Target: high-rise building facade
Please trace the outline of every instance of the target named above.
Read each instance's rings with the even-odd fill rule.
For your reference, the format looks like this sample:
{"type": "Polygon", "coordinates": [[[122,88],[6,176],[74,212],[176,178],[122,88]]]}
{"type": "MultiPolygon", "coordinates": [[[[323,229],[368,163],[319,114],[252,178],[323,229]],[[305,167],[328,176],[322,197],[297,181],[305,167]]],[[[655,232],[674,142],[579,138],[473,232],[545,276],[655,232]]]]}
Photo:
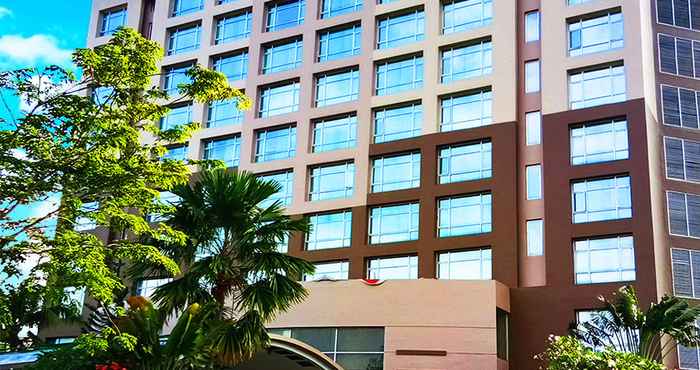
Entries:
{"type": "MultiPolygon", "coordinates": [[[[205,106],[185,102],[174,107],[161,126],[197,121],[204,125],[186,145],[169,148],[173,158],[222,159],[227,165],[279,181],[283,189],[274,197],[283,201],[289,214],[308,216],[314,229],[308,234],[292,236],[281,248],[315,263],[317,274],[304,277],[311,297],[269,325],[272,331],[307,342],[347,369],[537,369],[533,356],[543,350],[549,334],[565,334],[570,323],[583,320],[598,306],[597,295],[609,295],[624,284],[634,284],[644,305],[666,294],[700,298],[700,215],[700,0],[93,0],[88,46],[101,45],[120,26],[131,27],[164,46],[163,75],[153,81],[167,91],[175,89],[189,66],[198,63],[222,72],[254,101],[252,110],[240,112],[228,101],[205,106]]],[[[670,366],[699,370],[699,350],[682,347],[664,360],[670,366]]],[[[133,289],[144,295],[159,281],[140,281],[133,289]]],[[[43,334],[58,337],[61,330],[43,334]]]]}

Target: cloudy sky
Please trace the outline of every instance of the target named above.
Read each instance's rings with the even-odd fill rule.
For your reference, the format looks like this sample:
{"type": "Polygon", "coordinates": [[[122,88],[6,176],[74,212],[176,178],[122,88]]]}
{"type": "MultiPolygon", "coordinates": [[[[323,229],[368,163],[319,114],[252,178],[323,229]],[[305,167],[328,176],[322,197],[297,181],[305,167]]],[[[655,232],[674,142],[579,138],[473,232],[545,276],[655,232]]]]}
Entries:
{"type": "MultiPolygon", "coordinates": [[[[85,46],[91,6],[91,0],[0,0],[0,71],[56,64],[71,68],[70,60],[72,50],[85,46]]],[[[15,211],[17,217],[44,214],[56,205],[57,197],[50,197],[49,201],[31,205],[15,211]]],[[[20,107],[19,99],[1,91],[4,95],[15,117],[20,107]]],[[[4,108],[0,108],[0,117],[7,117],[8,112],[4,108]]]]}
{"type": "MultiPolygon", "coordinates": [[[[66,66],[70,66],[70,57],[73,49],[85,46],[91,6],[91,0],[0,0],[0,71],[36,66],[55,64],[66,66]]],[[[5,96],[10,102],[11,108],[17,109],[20,103],[17,99],[5,96]]],[[[7,114],[4,110],[0,110],[0,118],[7,114]]]]}

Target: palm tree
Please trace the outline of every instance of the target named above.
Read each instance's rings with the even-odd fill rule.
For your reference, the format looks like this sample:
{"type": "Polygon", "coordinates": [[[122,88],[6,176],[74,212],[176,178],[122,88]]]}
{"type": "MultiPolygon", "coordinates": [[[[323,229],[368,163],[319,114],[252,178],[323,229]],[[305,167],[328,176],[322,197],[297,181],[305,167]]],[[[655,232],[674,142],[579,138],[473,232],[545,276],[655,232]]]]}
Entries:
{"type": "Polygon", "coordinates": [[[616,351],[636,353],[647,359],[654,360],[663,359],[673,348],[674,342],[686,346],[700,346],[700,332],[696,325],[696,321],[700,315],[700,307],[691,307],[687,301],[678,297],[665,295],[659,303],[652,303],[646,313],[640,306],[639,301],[633,286],[622,286],[610,301],[602,296],[598,298],[603,304],[603,309],[594,313],[590,321],[578,324],[572,323],[571,330],[572,334],[584,343],[596,347],[612,346],[616,351]]]}
{"type": "MultiPolygon", "coordinates": [[[[297,278],[314,271],[313,264],[278,251],[278,244],[292,233],[309,231],[308,221],[302,218],[294,219],[284,214],[280,201],[261,207],[262,202],[280,190],[280,185],[274,182],[260,180],[250,173],[214,169],[205,171],[192,183],[176,187],[172,192],[181,198],[167,224],[189,236],[185,245],[164,243],[160,246],[166,254],[181,265],[183,273],[170,282],[157,288],[152,296],[160,311],[168,315],[179,313],[192,304],[199,304],[213,313],[220,325],[211,328],[212,347],[222,365],[231,365],[252,357],[259,348],[269,341],[264,325],[278,314],[305,299],[307,293],[297,278]]],[[[133,268],[131,273],[142,274],[149,270],[144,265],[133,268]]]]}

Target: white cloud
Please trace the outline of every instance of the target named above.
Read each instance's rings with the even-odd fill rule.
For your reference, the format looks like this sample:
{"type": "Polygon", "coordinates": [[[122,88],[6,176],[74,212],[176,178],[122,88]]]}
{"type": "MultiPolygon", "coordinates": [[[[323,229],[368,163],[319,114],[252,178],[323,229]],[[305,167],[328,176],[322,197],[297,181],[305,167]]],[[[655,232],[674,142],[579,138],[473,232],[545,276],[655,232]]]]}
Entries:
{"type": "Polygon", "coordinates": [[[5,7],[0,6],[0,19],[4,18],[5,17],[9,17],[13,15],[13,12],[9,9],[5,7]]]}
{"type": "MultiPolygon", "coordinates": [[[[37,87],[41,91],[40,95],[41,99],[46,99],[53,96],[59,95],[68,91],[77,85],[72,82],[67,82],[60,84],[55,84],[46,76],[41,77],[34,75],[31,79],[32,84],[37,87]]],[[[19,98],[19,108],[21,112],[29,112],[36,106],[36,102],[32,101],[24,94],[19,98]]]]}
{"type": "Polygon", "coordinates": [[[5,59],[9,62],[16,64],[27,66],[33,66],[40,62],[44,62],[50,64],[55,64],[64,65],[70,63],[72,51],[60,48],[56,39],[50,35],[39,34],[26,37],[19,35],[8,35],[0,36],[0,60],[5,59]]]}

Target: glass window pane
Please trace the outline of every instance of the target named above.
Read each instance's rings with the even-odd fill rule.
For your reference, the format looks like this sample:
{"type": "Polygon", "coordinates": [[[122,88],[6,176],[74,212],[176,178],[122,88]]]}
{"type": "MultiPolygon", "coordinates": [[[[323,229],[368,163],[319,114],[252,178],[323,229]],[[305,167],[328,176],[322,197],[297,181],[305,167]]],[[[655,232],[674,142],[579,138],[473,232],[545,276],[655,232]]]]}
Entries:
{"type": "Polygon", "coordinates": [[[531,165],[526,167],[526,174],[527,196],[527,200],[536,200],[542,198],[542,180],[541,165],[531,165]]]}
{"type": "Polygon", "coordinates": [[[441,82],[446,83],[486,75],[492,73],[492,46],[490,38],[488,41],[483,41],[469,45],[443,49],[441,53],[442,57],[442,71],[441,82]]]}
{"type": "Polygon", "coordinates": [[[293,81],[282,85],[263,87],[260,96],[260,100],[259,117],[264,118],[276,115],[294,112],[298,110],[299,102],[299,95],[300,91],[299,82],[293,81]]]}
{"type": "Polygon", "coordinates": [[[541,144],[541,135],[542,131],[541,126],[541,115],[540,111],[526,113],[526,139],[527,145],[536,145],[541,144]]]}
{"type": "Polygon", "coordinates": [[[544,253],[544,241],[543,224],[543,220],[539,219],[537,220],[529,220],[526,222],[527,234],[527,256],[542,256],[544,253]]]}
{"type": "Polygon", "coordinates": [[[413,56],[406,59],[396,60],[377,64],[376,69],[376,80],[375,95],[387,95],[418,88],[423,87],[423,60],[422,56],[413,56]]]}
{"type": "Polygon", "coordinates": [[[525,14],[525,42],[539,41],[540,36],[540,15],[539,11],[533,11],[525,14]]]}
{"type": "Polygon", "coordinates": [[[391,15],[378,20],[377,25],[377,48],[382,49],[395,47],[424,39],[424,13],[422,8],[409,13],[396,15],[391,15]]]}
{"type": "Polygon", "coordinates": [[[445,34],[464,31],[471,29],[488,25],[492,22],[492,0],[452,0],[443,2],[442,16],[443,32],[445,34]]]}
{"type": "Polygon", "coordinates": [[[371,192],[377,192],[391,191],[403,189],[420,187],[420,161],[421,159],[420,152],[406,154],[389,156],[376,158],[372,160],[371,184],[371,192]]]}
{"type": "Polygon", "coordinates": [[[491,124],[492,114],[492,94],[490,90],[482,90],[464,95],[454,95],[441,98],[441,118],[440,131],[444,132],[481,126],[491,124]]]}
{"type": "Polygon", "coordinates": [[[400,106],[375,110],[374,115],[374,142],[379,143],[419,136],[422,130],[423,116],[422,106],[419,102],[405,106],[400,106]]]}
{"type": "Polygon", "coordinates": [[[323,165],[314,167],[310,169],[310,184],[309,201],[341,198],[347,198],[352,196],[354,187],[354,179],[355,167],[353,162],[346,162],[341,164],[329,165],[323,165]]]}
{"type": "Polygon", "coordinates": [[[342,212],[319,214],[313,215],[309,217],[310,225],[310,230],[306,235],[306,249],[310,250],[349,247],[351,240],[351,231],[352,213],[349,211],[340,211],[342,212]]]}
{"type": "Polygon", "coordinates": [[[370,209],[369,232],[369,240],[370,244],[390,243],[414,240],[418,240],[419,226],[419,203],[411,203],[409,204],[374,207],[370,209]]]}
{"type": "Polygon", "coordinates": [[[355,67],[349,70],[337,71],[321,74],[316,77],[316,106],[319,107],[346,102],[358,99],[359,93],[359,69],[355,67]]]}
{"type": "Polygon", "coordinates": [[[319,38],[319,54],[318,59],[320,62],[342,58],[359,54],[361,49],[361,27],[358,23],[347,28],[340,29],[321,32],[319,38]]]}
{"type": "Polygon", "coordinates": [[[312,152],[322,152],[355,147],[357,140],[357,116],[353,112],[352,114],[338,118],[322,119],[314,122],[312,152]]]}
{"type": "Polygon", "coordinates": [[[490,141],[486,140],[485,141],[466,144],[458,144],[440,148],[439,151],[438,165],[439,169],[438,179],[440,184],[464,181],[468,181],[491,177],[492,173],[492,145],[490,141]]]}
{"type": "Polygon", "coordinates": [[[455,197],[440,199],[438,202],[438,237],[445,237],[486,233],[491,231],[491,193],[483,193],[483,194],[455,197]]]}

